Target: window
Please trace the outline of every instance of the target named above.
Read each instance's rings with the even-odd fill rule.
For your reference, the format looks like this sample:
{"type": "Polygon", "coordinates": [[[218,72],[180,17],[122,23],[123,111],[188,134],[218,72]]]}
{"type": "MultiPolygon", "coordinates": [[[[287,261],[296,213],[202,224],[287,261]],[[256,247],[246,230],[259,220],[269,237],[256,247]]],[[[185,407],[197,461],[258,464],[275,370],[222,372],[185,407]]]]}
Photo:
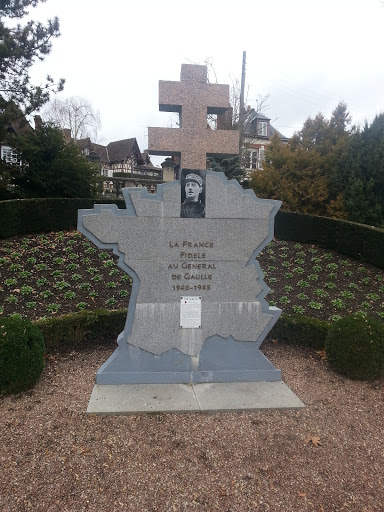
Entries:
{"type": "Polygon", "coordinates": [[[2,146],[1,149],[1,159],[8,163],[13,164],[21,165],[21,160],[20,156],[15,149],[12,148],[8,146],[2,146]]]}
{"type": "Polygon", "coordinates": [[[262,136],[267,136],[268,134],[268,123],[264,121],[258,121],[258,124],[257,135],[262,136]]]}
{"type": "Polygon", "coordinates": [[[256,149],[252,149],[254,150],[250,150],[247,155],[247,160],[246,165],[247,169],[251,169],[253,170],[259,168],[257,167],[258,159],[258,150],[256,149]]]}
{"type": "Polygon", "coordinates": [[[253,149],[249,151],[247,155],[246,168],[252,170],[262,170],[263,168],[262,163],[265,159],[265,150],[264,146],[262,146],[258,149],[253,149]]]}
{"type": "Polygon", "coordinates": [[[257,169],[258,167],[258,152],[259,151],[255,150],[251,152],[251,169],[257,169]]]}

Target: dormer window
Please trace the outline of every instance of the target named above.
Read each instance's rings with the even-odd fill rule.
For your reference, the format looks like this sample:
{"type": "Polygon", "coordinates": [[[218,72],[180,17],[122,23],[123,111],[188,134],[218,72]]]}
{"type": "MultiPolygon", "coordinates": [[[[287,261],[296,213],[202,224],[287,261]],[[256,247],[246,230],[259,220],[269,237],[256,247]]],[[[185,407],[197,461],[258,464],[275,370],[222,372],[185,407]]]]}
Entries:
{"type": "Polygon", "coordinates": [[[257,130],[257,135],[262,136],[268,136],[268,123],[265,121],[258,121],[257,130]]]}

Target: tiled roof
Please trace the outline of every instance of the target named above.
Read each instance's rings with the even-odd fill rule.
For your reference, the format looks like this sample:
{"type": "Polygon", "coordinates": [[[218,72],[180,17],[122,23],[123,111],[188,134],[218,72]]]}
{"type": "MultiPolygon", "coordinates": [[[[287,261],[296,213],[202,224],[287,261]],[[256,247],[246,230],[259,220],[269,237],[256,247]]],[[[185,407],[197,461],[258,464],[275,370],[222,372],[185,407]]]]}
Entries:
{"type": "Polygon", "coordinates": [[[104,162],[109,162],[107,147],[97,144],[92,144],[91,147],[91,151],[93,151],[99,156],[101,161],[104,162]]]}
{"type": "Polygon", "coordinates": [[[98,144],[92,143],[89,137],[87,138],[78,140],[77,143],[81,150],[89,149],[89,152],[95,152],[102,162],[109,162],[107,147],[98,144]]]}
{"type": "Polygon", "coordinates": [[[256,126],[257,120],[261,121],[265,121],[269,122],[271,119],[264,115],[259,113],[253,109],[246,113],[244,123],[244,129],[243,131],[246,136],[252,137],[269,138],[276,134],[279,138],[285,140],[289,139],[282,134],[269,123],[269,136],[265,137],[258,135],[256,131],[256,126]]]}
{"type": "MultiPolygon", "coordinates": [[[[117,161],[122,161],[129,157],[135,149],[135,144],[137,145],[135,137],[130,139],[126,139],[109,143],[107,146],[108,153],[110,161],[116,162],[117,161]]],[[[139,151],[140,159],[142,154],[139,151]]]]}
{"type": "Polygon", "coordinates": [[[285,136],[275,128],[271,125],[270,126],[270,137],[274,137],[272,136],[277,135],[280,139],[289,141],[289,138],[285,136]]]}

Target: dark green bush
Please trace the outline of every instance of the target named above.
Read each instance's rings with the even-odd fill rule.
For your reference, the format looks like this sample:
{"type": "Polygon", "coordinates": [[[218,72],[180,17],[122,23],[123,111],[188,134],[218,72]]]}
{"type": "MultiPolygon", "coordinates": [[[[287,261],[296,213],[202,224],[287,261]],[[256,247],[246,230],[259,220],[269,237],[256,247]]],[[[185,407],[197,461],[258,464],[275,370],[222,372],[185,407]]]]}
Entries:
{"type": "MultiPolygon", "coordinates": [[[[275,235],[279,239],[315,244],[326,249],[332,249],[340,253],[366,262],[384,269],[384,230],[374,227],[341,220],[282,211],[278,211],[275,220],[275,235]]],[[[58,231],[76,228],[78,209],[91,209],[96,204],[116,204],[120,209],[125,208],[124,200],[99,199],[95,200],[87,198],[79,199],[44,198],[40,199],[10,200],[0,202],[0,218],[8,221],[0,223],[0,238],[8,238],[16,235],[31,234],[53,231],[58,231]]]]}
{"type": "Polygon", "coordinates": [[[326,352],[328,361],[331,367],[339,373],[353,379],[368,380],[373,380],[380,377],[383,373],[384,367],[384,324],[375,318],[369,317],[360,313],[355,314],[344,317],[333,324],[328,333],[326,340],[326,352]]]}
{"type": "Polygon", "coordinates": [[[283,211],[279,211],[275,218],[275,237],[281,240],[287,240],[319,245],[321,248],[333,250],[337,252],[371,264],[384,269],[384,230],[376,227],[356,223],[337,219],[290,212],[283,211]]]}
{"type": "Polygon", "coordinates": [[[44,336],[47,353],[51,353],[57,350],[64,351],[67,349],[82,348],[90,344],[101,343],[116,343],[116,338],[124,328],[127,313],[127,309],[114,311],[102,310],[86,311],[49,318],[36,321],[35,323],[44,336]]]}
{"type": "Polygon", "coordinates": [[[328,322],[323,321],[301,315],[291,315],[283,314],[279,319],[271,331],[269,337],[276,338],[280,341],[289,344],[294,344],[319,349],[324,349],[325,341],[330,325],[328,322]]]}
{"type": "Polygon", "coordinates": [[[43,336],[38,327],[28,320],[24,320],[18,317],[9,317],[0,319],[0,394],[12,394],[21,392],[29,389],[35,385],[41,375],[44,365],[44,355],[45,349],[43,336]]]}
{"type": "MultiPolygon", "coordinates": [[[[64,351],[68,349],[79,349],[97,344],[115,344],[117,337],[124,328],[127,313],[126,309],[113,311],[107,310],[86,311],[44,319],[38,320],[35,323],[44,336],[47,354],[57,351],[64,351]]],[[[269,337],[276,338],[283,342],[320,349],[324,348],[325,340],[330,324],[326,322],[300,315],[287,315],[283,314],[270,333],[269,337]]]]}
{"type": "Polygon", "coordinates": [[[95,204],[115,204],[120,208],[125,208],[125,204],[123,200],[117,200],[105,199],[97,200],[93,199],[61,198],[42,198],[38,199],[29,199],[0,201],[0,218],[8,221],[0,223],[0,238],[8,238],[16,235],[31,234],[72,229],[77,227],[77,218],[79,209],[92,209],[95,204]]]}

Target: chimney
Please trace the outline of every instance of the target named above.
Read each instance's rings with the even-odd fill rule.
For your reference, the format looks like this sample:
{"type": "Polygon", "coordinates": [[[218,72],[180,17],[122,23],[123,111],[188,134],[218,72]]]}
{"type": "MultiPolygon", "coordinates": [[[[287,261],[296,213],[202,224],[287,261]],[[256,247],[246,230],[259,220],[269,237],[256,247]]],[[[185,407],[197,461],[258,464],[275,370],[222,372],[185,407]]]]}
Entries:
{"type": "Polygon", "coordinates": [[[42,119],[40,115],[35,115],[34,118],[35,130],[40,130],[42,126],[42,119]]]}
{"type": "Polygon", "coordinates": [[[70,142],[72,140],[71,135],[71,129],[68,128],[64,128],[63,131],[64,136],[67,142],[70,142]]]}

